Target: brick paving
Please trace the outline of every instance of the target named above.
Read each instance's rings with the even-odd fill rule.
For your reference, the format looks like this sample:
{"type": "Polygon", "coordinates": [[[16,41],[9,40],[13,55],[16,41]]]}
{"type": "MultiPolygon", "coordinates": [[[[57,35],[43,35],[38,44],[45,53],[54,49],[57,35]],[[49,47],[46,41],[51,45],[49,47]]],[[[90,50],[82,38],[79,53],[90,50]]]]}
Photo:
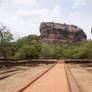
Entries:
{"type": "Polygon", "coordinates": [[[59,63],[61,64],[57,64],[50,70],[45,74],[42,76],[32,84],[26,88],[23,92],[70,92],[69,89],[67,81],[67,77],[66,76],[64,67],[64,63],[59,63]]]}

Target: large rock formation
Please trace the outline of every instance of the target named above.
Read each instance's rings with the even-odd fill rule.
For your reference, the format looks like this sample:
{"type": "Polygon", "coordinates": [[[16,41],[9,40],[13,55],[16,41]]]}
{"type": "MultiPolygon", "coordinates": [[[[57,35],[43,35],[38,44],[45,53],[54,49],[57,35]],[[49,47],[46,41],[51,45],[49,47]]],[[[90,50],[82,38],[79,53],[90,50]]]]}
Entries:
{"type": "Polygon", "coordinates": [[[41,36],[40,34],[41,39],[45,41],[45,40],[50,41],[83,41],[84,40],[85,41],[87,37],[85,33],[84,34],[83,30],[76,26],[72,25],[61,24],[57,23],[49,22],[43,22],[42,24],[41,22],[40,28],[40,32],[41,36]]]}

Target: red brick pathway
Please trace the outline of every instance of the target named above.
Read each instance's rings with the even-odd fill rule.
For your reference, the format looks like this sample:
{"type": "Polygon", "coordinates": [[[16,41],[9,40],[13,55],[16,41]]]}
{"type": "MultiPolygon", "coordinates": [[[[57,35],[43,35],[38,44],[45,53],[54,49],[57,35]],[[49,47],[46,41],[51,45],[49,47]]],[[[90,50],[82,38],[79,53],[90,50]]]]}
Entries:
{"type": "Polygon", "coordinates": [[[70,92],[69,89],[66,76],[64,67],[64,63],[60,63],[62,64],[57,64],[49,71],[37,80],[31,85],[24,90],[23,92],[70,92]]]}

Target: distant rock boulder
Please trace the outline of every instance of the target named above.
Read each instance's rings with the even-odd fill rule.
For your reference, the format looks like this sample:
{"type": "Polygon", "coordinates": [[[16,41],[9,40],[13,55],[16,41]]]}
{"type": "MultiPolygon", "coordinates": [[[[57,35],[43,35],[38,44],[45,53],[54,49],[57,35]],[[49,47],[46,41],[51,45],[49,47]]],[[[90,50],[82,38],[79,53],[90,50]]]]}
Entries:
{"type": "Polygon", "coordinates": [[[82,29],[74,25],[70,25],[57,23],[49,22],[42,22],[40,26],[40,36],[43,41],[62,41],[60,42],[64,41],[62,42],[67,41],[77,41],[75,42],[80,41],[85,41],[87,38],[86,34],[84,33],[82,29]]]}

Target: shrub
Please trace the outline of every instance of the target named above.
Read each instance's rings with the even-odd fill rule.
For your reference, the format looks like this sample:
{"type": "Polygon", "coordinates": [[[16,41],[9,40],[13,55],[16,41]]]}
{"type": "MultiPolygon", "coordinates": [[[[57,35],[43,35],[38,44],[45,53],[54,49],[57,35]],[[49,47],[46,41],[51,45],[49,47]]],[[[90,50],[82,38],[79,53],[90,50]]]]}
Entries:
{"type": "Polygon", "coordinates": [[[61,48],[57,48],[59,47],[54,45],[43,44],[42,49],[41,56],[40,54],[41,58],[59,58],[63,56],[62,51],[62,49],[61,48]]]}
{"type": "Polygon", "coordinates": [[[24,46],[20,48],[18,52],[17,51],[15,57],[18,58],[26,59],[27,58],[32,58],[30,59],[34,58],[38,58],[39,56],[39,54],[36,49],[35,46],[31,45],[24,45],[24,46]]]}
{"type": "Polygon", "coordinates": [[[89,42],[84,44],[79,48],[78,55],[79,58],[91,58],[92,60],[92,41],[89,42]]]}

